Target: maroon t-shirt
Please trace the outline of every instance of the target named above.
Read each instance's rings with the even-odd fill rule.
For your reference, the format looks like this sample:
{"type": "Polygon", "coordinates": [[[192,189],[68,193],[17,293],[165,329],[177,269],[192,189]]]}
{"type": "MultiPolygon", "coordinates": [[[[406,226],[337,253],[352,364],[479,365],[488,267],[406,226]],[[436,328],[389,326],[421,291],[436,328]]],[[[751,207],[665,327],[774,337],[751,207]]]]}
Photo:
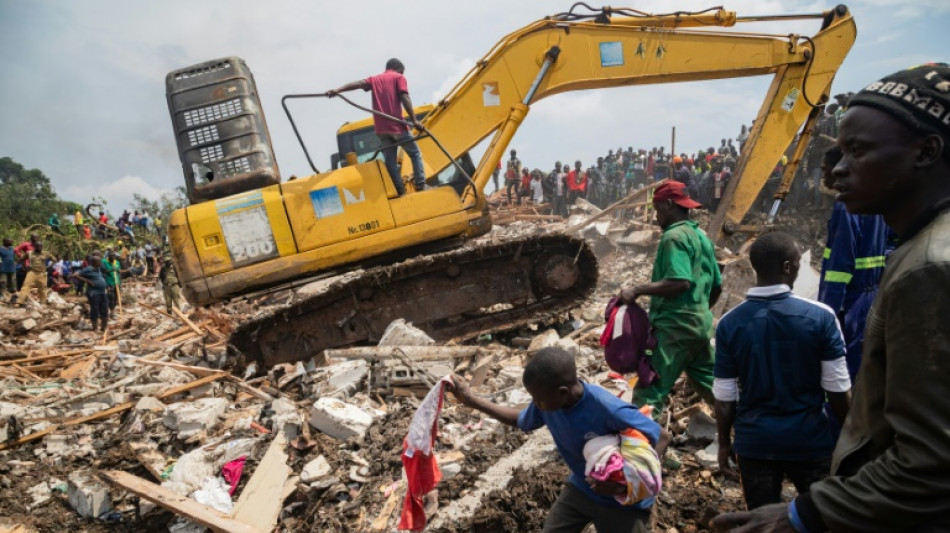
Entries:
{"type": "MultiPolygon", "coordinates": [[[[393,70],[388,70],[381,74],[369,77],[365,81],[370,84],[372,95],[372,105],[373,109],[394,117],[402,117],[402,109],[400,101],[400,94],[409,93],[406,78],[401,74],[393,70]]],[[[377,134],[400,134],[408,131],[408,126],[374,115],[374,129],[377,134]]]]}

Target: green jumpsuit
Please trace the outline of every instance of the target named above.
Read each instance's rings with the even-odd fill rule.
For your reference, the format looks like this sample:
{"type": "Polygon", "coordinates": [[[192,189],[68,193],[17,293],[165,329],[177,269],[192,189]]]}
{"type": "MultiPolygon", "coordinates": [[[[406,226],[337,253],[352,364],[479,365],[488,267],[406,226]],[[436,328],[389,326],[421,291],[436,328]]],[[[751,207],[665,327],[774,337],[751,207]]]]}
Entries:
{"type": "Polygon", "coordinates": [[[713,319],[709,304],[711,289],[721,286],[721,277],[712,243],[695,221],[687,220],[672,224],[665,229],[659,244],[653,269],[651,281],[656,282],[666,279],[685,280],[690,282],[689,290],[672,297],[651,296],[649,316],[658,343],[650,359],[659,377],[648,387],[636,389],[634,398],[637,405],[648,404],[654,406],[654,417],[658,417],[663,408],[664,402],[680,374],[685,371],[702,398],[712,401],[714,350],[711,341],[713,334],[713,319]]]}

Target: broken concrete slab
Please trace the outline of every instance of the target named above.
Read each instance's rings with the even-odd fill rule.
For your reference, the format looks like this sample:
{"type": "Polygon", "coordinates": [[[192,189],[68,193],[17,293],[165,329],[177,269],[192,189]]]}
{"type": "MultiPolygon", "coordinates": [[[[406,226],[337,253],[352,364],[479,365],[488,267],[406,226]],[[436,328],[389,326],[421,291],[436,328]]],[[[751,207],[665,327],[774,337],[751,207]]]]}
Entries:
{"type": "Polygon", "coordinates": [[[283,431],[287,436],[288,440],[293,440],[299,434],[303,422],[303,418],[294,403],[290,400],[286,398],[279,398],[271,403],[271,408],[275,413],[272,418],[272,428],[275,432],[279,432],[283,431]]]}
{"type": "Polygon", "coordinates": [[[37,338],[38,343],[42,346],[50,347],[54,346],[58,344],[62,341],[62,334],[55,330],[47,330],[40,333],[37,338]]]}
{"type": "Polygon", "coordinates": [[[532,397],[524,388],[518,388],[508,391],[505,395],[504,405],[519,409],[525,409],[532,401],[532,397]]]}
{"type": "Polygon", "coordinates": [[[529,354],[533,354],[544,348],[555,346],[560,339],[560,337],[557,331],[553,329],[548,329],[533,339],[527,350],[529,354]]]}
{"type": "Polygon", "coordinates": [[[716,422],[711,416],[701,409],[699,409],[690,416],[686,431],[688,438],[699,440],[714,440],[717,436],[716,422]]]}
{"type": "Polygon", "coordinates": [[[27,332],[35,328],[37,324],[36,320],[32,318],[28,318],[18,323],[18,327],[20,331],[27,332]]]}
{"type": "Polygon", "coordinates": [[[67,452],[75,443],[75,439],[72,435],[60,434],[50,434],[45,439],[46,454],[57,456],[67,452]]]}
{"type": "Polygon", "coordinates": [[[332,470],[324,455],[321,455],[306,464],[301,471],[299,480],[305,483],[310,483],[318,480],[330,474],[332,470]]]}
{"type": "Polygon", "coordinates": [[[555,346],[565,350],[574,358],[578,357],[580,354],[580,348],[578,344],[572,339],[568,338],[561,338],[556,342],[555,346]]]}
{"type": "Polygon", "coordinates": [[[380,346],[427,346],[435,344],[435,341],[425,332],[402,319],[398,319],[389,324],[384,332],[378,344],[380,346]]]}
{"type": "Polygon", "coordinates": [[[213,427],[229,405],[228,399],[220,398],[205,398],[186,403],[177,403],[166,407],[163,418],[163,426],[178,432],[179,439],[185,439],[201,431],[213,427]]]}
{"type": "Polygon", "coordinates": [[[650,251],[654,249],[659,238],[659,234],[654,230],[646,229],[630,232],[630,233],[618,236],[613,239],[614,244],[620,247],[626,247],[644,251],[650,251]]]}
{"type": "Polygon", "coordinates": [[[714,442],[704,449],[698,451],[693,455],[701,468],[715,472],[719,470],[718,459],[718,442],[714,442]]]}
{"type": "Polygon", "coordinates": [[[314,404],[311,412],[310,425],[324,433],[338,439],[343,440],[358,436],[363,436],[379,413],[375,410],[369,410],[331,398],[320,398],[314,404]]]}
{"type": "Polygon", "coordinates": [[[98,518],[112,510],[112,503],[107,486],[94,477],[90,473],[81,471],[72,473],[68,478],[67,497],[70,504],[79,515],[86,518],[98,518]]]}
{"type": "Polygon", "coordinates": [[[333,392],[341,392],[345,394],[349,394],[355,391],[366,377],[369,371],[369,367],[366,360],[359,359],[339,363],[326,367],[326,382],[327,390],[333,392]]]}
{"type": "Polygon", "coordinates": [[[138,411],[142,411],[163,412],[167,406],[163,402],[152,396],[144,396],[135,404],[134,410],[138,411]]]}

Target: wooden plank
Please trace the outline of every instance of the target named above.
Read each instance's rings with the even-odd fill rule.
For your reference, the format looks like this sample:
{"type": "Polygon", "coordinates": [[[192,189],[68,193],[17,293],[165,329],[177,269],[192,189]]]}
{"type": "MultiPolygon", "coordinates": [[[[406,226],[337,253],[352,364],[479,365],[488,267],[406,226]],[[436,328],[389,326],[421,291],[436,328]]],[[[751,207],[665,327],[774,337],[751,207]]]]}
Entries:
{"type": "Polygon", "coordinates": [[[225,371],[208,368],[169,362],[160,361],[146,360],[139,358],[130,358],[126,361],[149,366],[168,367],[177,370],[191,373],[200,377],[221,373],[225,373],[225,371]]]}
{"type": "Polygon", "coordinates": [[[285,449],[287,444],[285,432],[279,431],[239,497],[230,516],[261,531],[270,531],[275,528],[283,504],[284,486],[292,470],[287,464],[288,457],[285,449]]]}
{"type": "MultiPolygon", "coordinates": [[[[0,451],[18,446],[22,444],[36,440],[55,431],[61,427],[77,425],[107,417],[133,408],[137,402],[127,402],[105,410],[89,415],[67,420],[60,425],[52,425],[40,431],[32,433],[14,441],[8,441],[0,444],[0,451]]],[[[168,388],[156,397],[161,400],[223,378],[226,373],[221,373],[205,377],[189,383],[168,388]]]]}
{"type": "Polygon", "coordinates": [[[457,358],[474,356],[484,349],[478,346],[434,346],[377,346],[357,347],[338,349],[329,349],[322,352],[328,360],[333,358],[348,359],[367,359],[371,360],[386,359],[400,359],[407,357],[414,361],[443,361],[457,358]]]}
{"type": "Polygon", "coordinates": [[[72,380],[85,375],[86,373],[90,371],[96,360],[95,356],[87,356],[81,360],[63,369],[60,373],[60,377],[68,380],[72,380]]]}
{"type": "Polygon", "coordinates": [[[400,481],[399,487],[391,492],[379,514],[370,526],[372,531],[389,531],[388,525],[393,512],[398,504],[403,500],[406,490],[406,485],[400,481]]]}
{"type": "Polygon", "coordinates": [[[27,376],[32,378],[38,381],[42,381],[42,378],[39,376],[19,365],[15,364],[11,366],[16,370],[27,376]]]}
{"type": "Polygon", "coordinates": [[[176,316],[181,320],[199,336],[203,336],[204,332],[196,325],[183,313],[176,307],[172,307],[173,311],[176,316]]]}
{"type": "Polygon", "coordinates": [[[569,234],[573,232],[580,231],[593,222],[607,215],[640,197],[645,195],[650,191],[666,183],[668,179],[664,179],[647,186],[615,202],[598,213],[567,229],[565,232],[569,234]]]}
{"type": "Polygon", "coordinates": [[[187,333],[191,331],[186,325],[182,327],[173,331],[165,333],[157,337],[153,337],[152,340],[160,341],[164,341],[181,335],[187,333]]]}
{"type": "Polygon", "coordinates": [[[0,366],[4,366],[18,364],[28,364],[39,361],[43,361],[51,359],[91,353],[93,349],[86,349],[82,350],[75,350],[52,354],[43,355],[16,359],[12,359],[0,361],[0,366]]]}
{"type": "Polygon", "coordinates": [[[128,360],[139,364],[168,367],[178,370],[192,373],[197,376],[213,375],[219,373],[225,373],[225,379],[235,384],[236,387],[249,394],[257,398],[267,401],[274,401],[274,397],[256,388],[251,386],[236,376],[225,371],[168,362],[147,360],[140,358],[128,359],[128,360]]]}
{"type": "Polygon", "coordinates": [[[190,498],[179,495],[159,485],[122,471],[113,470],[103,472],[99,475],[111,484],[138,496],[216,532],[229,533],[261,533],[265,531],[243,522],[234,519],[215,509],[201,504],[190,498]]]}

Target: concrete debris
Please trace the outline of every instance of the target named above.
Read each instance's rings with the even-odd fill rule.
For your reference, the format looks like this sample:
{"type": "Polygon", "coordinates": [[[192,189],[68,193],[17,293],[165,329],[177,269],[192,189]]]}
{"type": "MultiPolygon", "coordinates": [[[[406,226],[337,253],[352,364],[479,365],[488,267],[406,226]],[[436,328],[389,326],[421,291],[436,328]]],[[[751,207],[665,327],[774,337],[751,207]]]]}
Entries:
{"type": "Polygon", "coordinates": [[[139,399],[134,408],[137,411],[141,411],[164,412],[166,408],[165,404],[156,398],[149,396],[144,396],[139,399]]]}
{"type": "Polygon", "coordinates": [[[700,409],[695,412],[689,417],[689,421],[686,432],[689,438],[697,440],[714,440],[717,436],[716,420],[705,411],[700,409]]]}
{"type": "Polygon", "coordinates": [[[275,432],[284,432],[290,440],[294,438],[299,434],[303,421],[303,417],[293,402],[286,398],[279,398],[270,404],[274,414],[271,419],[272,423],[272,427],[275,432]]]}
{"type": "Polygon", "coordinates": [[[369,366],[366,360],[357,359],[359,360],[346,361],[327,367],[327,372],[324,380],[328,393],[332,394],[340,392],[345,395],[349,395],[355,392],[363,380],[367,377],[369,370],[369,366]]]}
{"type": "Polygon", "coordinates": [[[718,443],[714,442],[705,448],[696,452],[694,456],[697,462],[701,468],[715,472],[719,471],[718,456],[718,443]]]}
{"type": "Polygon", "coordinates": [[[34,318],[28,318],[19,323],[19,329],[22,331],[27,332],[31,330],[37,326],[37,322],[34,318]]]}
{"type": "Polygon", "coordinates": [[[184,439],[189,437],[200,431],[209,429],[215,425],[228,407],[229,401],[223,398],[206,398],[187,403],[174,404],[165,408],[162,421],[166,428],[177,431],[179,439],[184,439]]]}
{"type": "Polygon", "coordinates": [[[306,464],[300,472],[300,480],[305,483],[312,483],[328,475],[332,472],[332,468],[323,455],[321,455],[306,464]]]}
{"type": "Polygon", "coordinates": [[[316,429],[339,440],[344,440],[354,437],[364,435],[375,418],[382,414],[373,409],[364,409],[354,405],[330,398],[321,398],[314,403],[311,411],[310,424],[316,429]]]}
{"type": "Polygon", "coordinates": [[[69,503],[79,516],[86,518],[98,518],[112,510],[112,502],[107,486],[93,477],[93,473],[80,471],[69,475],[67,495],[69,503]]]}
{"type": "Polygon", "coordinates": [[[654,230],[638,230],[615,237],[611,241],[617,246],[628,247],[636,250],[647,251],[654,249],[659,239],[659,232],[654,230]]]}
{"type": "Polygon", "coordinates": [[[37,338],[39,345],[47,347],[51,347],[59,344],[62,340],[62,335],[59,331],[53,330],[48,330],[40,333],[37,338]]]}
{"type": "Polygon", "coordinates": [[[427,346],[435,344],[435,341],[430,337],[425,332],[402,319],[397,319],[387,327],[378,343],[379,346],[427,346]]]}
{"type": "Polygon", "coordinates": [[[555,346],[560,339],[560,337],[555,329],[548,329],[533,339],[527,350],[529,354],[533,354],[544,348],[555,346]]]}

